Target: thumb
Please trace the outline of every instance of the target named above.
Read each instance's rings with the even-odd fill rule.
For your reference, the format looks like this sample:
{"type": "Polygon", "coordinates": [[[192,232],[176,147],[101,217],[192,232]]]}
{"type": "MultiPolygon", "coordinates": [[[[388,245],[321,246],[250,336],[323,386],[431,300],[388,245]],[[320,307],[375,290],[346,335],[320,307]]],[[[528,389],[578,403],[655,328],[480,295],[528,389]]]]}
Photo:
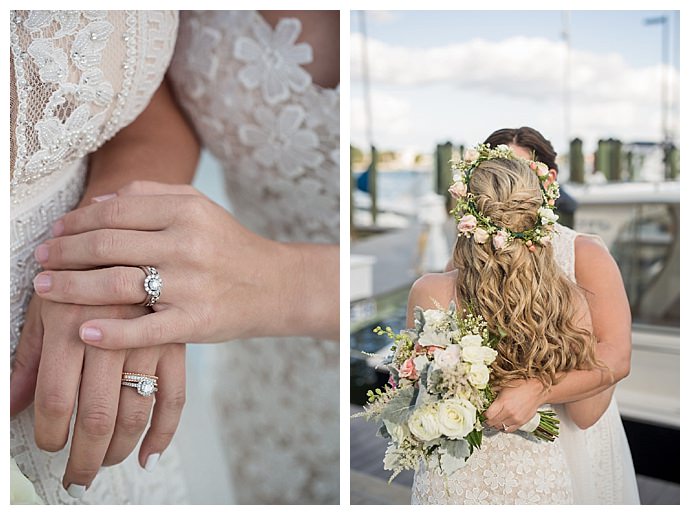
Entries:
{"type": "Polygon", "coordinates": [[[16,353],[10,380],[10,415],[14,416],[29,406],[33,400],[42,348],[43,334],[43,328],[40,316],[41,299],[35,295],[29,304],[16,353]]]}

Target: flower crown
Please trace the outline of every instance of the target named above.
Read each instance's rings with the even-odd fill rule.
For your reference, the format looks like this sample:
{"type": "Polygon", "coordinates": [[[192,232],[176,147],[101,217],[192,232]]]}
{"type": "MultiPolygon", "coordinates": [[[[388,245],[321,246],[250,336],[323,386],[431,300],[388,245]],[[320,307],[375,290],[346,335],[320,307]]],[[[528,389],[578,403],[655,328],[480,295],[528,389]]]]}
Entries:
{"type": "Polygon", "coordinates": [[[465,151],[462,161],[451,163],[452,168],[460,173],[454,175],[454,182],[449,189],[450,193],[458,202],[451,212],[458,223],[457,228],[460,236],[473,237],[476,243],[485,244],[491,236],[495,248],[500,249],[514,240],[521,240],[532,251],[536,250],[535,243],[543,246],[549,243],[558,217],[552,209],[559,194],[559,184],[555,181],[549,183],[549,169],[545,164],[537,161],[526,160],[515,155],[508,145],[499,145],[494,148],[487,144],[481,144],[465,151]],[[481,163],[492,159],[509,159],[526,161],[539,178],[542,195],[542,204],[538,211],[537,223],[532,227],[522,232],[516,232],[496,224],[479,210],[475,201],[475,195],[467,189],[473,172],[481,163]]]}

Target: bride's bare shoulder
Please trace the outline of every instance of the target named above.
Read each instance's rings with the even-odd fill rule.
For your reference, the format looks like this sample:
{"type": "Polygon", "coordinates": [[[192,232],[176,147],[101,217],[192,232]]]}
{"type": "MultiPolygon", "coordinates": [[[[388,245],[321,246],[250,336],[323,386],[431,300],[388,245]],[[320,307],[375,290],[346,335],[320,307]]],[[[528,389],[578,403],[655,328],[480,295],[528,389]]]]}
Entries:
{"type": "Polygon", "coordinates": [[[408,300],[408,306],[418,306],[424,309],[436,307],[436,302],[444,307],[448,306],[451,300],[455,299],[455,286],[458,274],[458,270],[454,270],[444,273],[432,273],[426,274],[416,280],[411,289],[408,300]]]}

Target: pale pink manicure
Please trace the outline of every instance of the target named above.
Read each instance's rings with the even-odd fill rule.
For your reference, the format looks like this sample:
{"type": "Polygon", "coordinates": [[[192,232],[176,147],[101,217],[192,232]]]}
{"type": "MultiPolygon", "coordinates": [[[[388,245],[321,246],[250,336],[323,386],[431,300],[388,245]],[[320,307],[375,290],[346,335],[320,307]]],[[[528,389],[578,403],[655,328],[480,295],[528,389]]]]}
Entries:
{"type": "Polygon", "coordinates": [[[88,326],[81,329],[80,336],[83,341],[88,342],[98,342],[102,340],[103,335],[101,330],[97,328],[93,327],[88,327],[88,326]]]}
{"type": "Polygon", "coordinates": [[[44,244],[40,244],[35,250],[34,254],[36,259],[39,263],[43,263],[48,260],[49,254],[49,249],[48,245],[44,244]]]}
{"type": "Polygon", "coordinates": [[[61,220],[57,220],[53,225],[51,229],[51,233],[53,237],[57,237],[63,234],[64,232],[64,224],[61,220]]]}
{"type": "Polygon", "coordinates": [[[93,196],[92,201],[97,202],[102,202],[113,198],[117,196],[117,194],[113,193],[109,193],[111,194],[106,194],[99,196],[94,197],[93,196]]]}
{"type": "Polygon", "coordinates": [[[50,274],[46,273],[43,273],[36,276],[33,282],[35,290],[39,293],[45,293],[51,290],[52,284],[52,278],[50,274]]]}

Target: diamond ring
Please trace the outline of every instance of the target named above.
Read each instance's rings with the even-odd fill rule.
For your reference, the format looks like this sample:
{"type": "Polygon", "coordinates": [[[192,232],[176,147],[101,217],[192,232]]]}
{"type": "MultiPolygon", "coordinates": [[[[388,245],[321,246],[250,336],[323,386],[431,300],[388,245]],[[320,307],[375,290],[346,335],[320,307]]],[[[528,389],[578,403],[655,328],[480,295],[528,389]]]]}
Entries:
{"type": "Polygon", "coordinates": [[[144,397],[147,397],[152,395],[158,391],[157,384],[158,376],[137,373],[123,372],[122,375],[121,385],[131,387],[136,389],[138,394],[144,397]]]}
{"type": "Polygon", "coordinates": [[[162,291],[162,280],[156,268],[149,266],[138,266],[146,275],[144,282],[144,288],[147,295],[146,299],[142,304],[148,307],[153,306],[158,300],[162,291]]]}

